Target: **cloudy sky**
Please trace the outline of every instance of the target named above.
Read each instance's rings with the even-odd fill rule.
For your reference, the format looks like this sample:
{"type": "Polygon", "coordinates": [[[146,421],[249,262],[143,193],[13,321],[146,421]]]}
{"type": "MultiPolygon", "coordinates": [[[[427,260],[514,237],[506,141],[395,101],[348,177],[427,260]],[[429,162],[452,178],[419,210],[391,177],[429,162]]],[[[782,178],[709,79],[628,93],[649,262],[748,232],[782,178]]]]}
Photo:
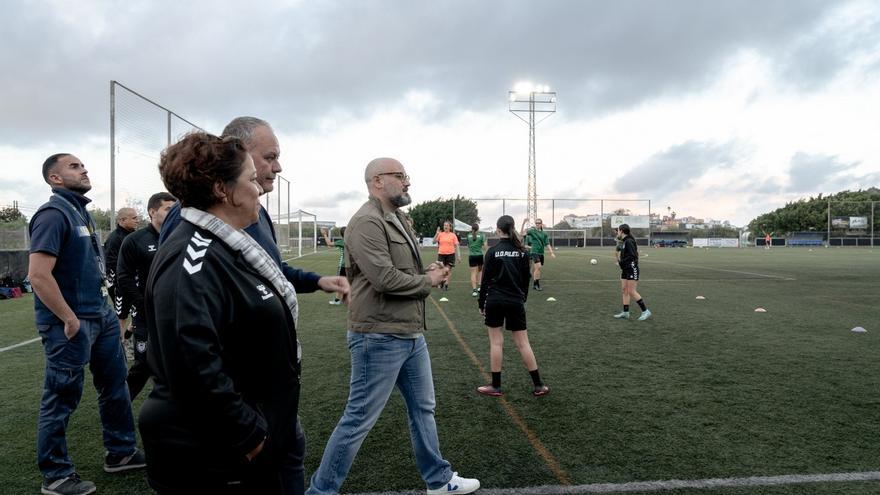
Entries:
{"type": "MultiPolygon", "coordinates": [[[[763,212],[811,195],[880,185],[880,5],[875,1],[784,0],[556,1],[192,1],[63,1],[4,0],[0,29],[0,206],[18,201],[29,214],[49,195],[39,171],[44,157],[63,150],[81,157],[91,172],[95,204],[110,207],[110,80],[116,80],[215,134],[235,115],[255,115],[270,121],[281,139],[283,174],[290,182],[291,206],[316,213],[319,219],[344,223],[366,196],[361,171],[371,157],[399,157],[413,178],[411,192],[416,202],[440,197],[525,198],[527,188],[528,126],[508,111],[508,92],[519,80],[545,84],[558,93],[558,112],[537,127],[537,184],[539,198],[650,199],[652,210],[744,223],[763,212]]],[[[166,137],[166,116],[119,90],[117,94],[117,207],[162,189],[155,166],[166,137]]],[[[559,220],[565,212],[598,213],[595,202],[541,202],[538,214],[559,220]]],[[[627,205],[643,214],[647,203],[608,201],[606,209],[627,205]]],[[[496,216],[496,202],[485,201],[485,216],[496,216]]],[[[188,129],[174,118],[174,136],[188,129]]],[[[287,187],[282,185],[282,210],[287,210],[287,187]]]]}

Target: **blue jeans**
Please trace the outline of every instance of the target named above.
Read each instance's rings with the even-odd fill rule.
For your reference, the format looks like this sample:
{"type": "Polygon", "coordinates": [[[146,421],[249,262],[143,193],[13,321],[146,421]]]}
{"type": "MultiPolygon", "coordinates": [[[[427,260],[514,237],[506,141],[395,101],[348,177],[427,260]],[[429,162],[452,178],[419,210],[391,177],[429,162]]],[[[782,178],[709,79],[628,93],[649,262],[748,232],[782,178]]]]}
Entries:
{"type": "Polygon", "coordinates": [[[388,334],[365,334],[348,331],[348,342],[351,355],[351,371],[350,392],[344,413],[327,442],[319,468],[312,476],[307,495],[337,494],[366,436],[376,422],[396,385],[405,402],[408,414],[412,446],[420,473],[429,488],[438,488],[446,484],[452,477],[451,465],[441,456],[434,414],[435,400],[430,358],[424,336],[413,339],[401,339],[388,334]]]}
{"type": "Polygon", "coordinates": [[[98,395],[99,409],[103,432],[103,443],[108,453],[124,456],[132,454],[136,449],[133,415],[126,382],[127,370],[124,353],[121,344],[118,319],[108,305],[102,318],[80,319],[80,331],[70,340],[64,335],[64,324],[37,325],[45,351],[46,365],[44,389],[39,412],[37,450],[38,466],[45,479],[51,480],[68,476],[76,470],[67,452],[66,431],[70,416],[77,407],[83,393],[84,369],[88,363],[98,395]]]}

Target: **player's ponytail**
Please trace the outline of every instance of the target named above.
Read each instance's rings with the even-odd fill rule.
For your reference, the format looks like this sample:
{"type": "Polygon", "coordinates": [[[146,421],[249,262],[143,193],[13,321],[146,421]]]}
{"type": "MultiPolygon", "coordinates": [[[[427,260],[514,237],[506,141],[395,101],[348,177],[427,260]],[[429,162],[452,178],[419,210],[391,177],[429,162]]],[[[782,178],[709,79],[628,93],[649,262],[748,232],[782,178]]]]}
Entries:
{"type": "Polygon", "coordinates": [[[471,238],[474,242],[477,238],[477,233],[479,229],[479,224],[475,223],[471,225],[472,232],[471,230],[471,238]]]}
{"type": "Polygon", "coordinates": [[[510,240],[518,251],[522,252],[526,252],[526,249],[522,243],[516,230],[514,219],[508,215],[503,215],[498,220],[496,224],[497,228],[503,233],[508,236],[510,240]]]}

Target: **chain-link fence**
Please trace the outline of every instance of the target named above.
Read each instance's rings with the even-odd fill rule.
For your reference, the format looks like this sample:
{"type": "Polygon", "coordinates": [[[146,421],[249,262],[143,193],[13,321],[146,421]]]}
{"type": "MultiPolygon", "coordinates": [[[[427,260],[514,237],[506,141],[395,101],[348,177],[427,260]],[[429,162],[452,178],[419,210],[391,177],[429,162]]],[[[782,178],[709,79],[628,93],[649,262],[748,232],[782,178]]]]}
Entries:
{"type": "Polygon", "coordinates": [[[17,225],[15,226],[0,226],[0,251],[5,251],[28,250],[30,246],[27,225],[17,225]]]}
{"type": "MultiPolygon", "coordinates": [[[[554,198],[537,200],[537,218],[541,219],[553,245],[586,247],[593,246],[607,246],[615,244],[615,229],[622,224],[628,224],[633,235],[641,245],[651,244],[652,222],[660,220],[651,212],[651,199],[594,199],[588,198],[576,199],[554,198]]],[[[495,222],[501,215],[511,215],[516,221],[519,228],[527,212],[527,200],[512,198],[479,198],[471,200],[476,203],[481,230],[494,231],[495,222]]]]}
{"type": "Polygon", "coordinates": [[[875,243],[875,233],[879,230],[878,219],[875,214],[880,207],[880,201],[840,201],[828,200],[826,237],[828,246],[874,247],[875,243]]]}
{"type": "Polygon", "coordinates": [[[116,212],[121,205],[133,207],[142,215],[146,215],[146,203],[150,196],[166,189],[161,179],[158,169],[159,158],[163,149],[187,133],[201,128],[176,113],[116,81],[111,81],[110,93],[111,195],[111,226],[116,212]]]}

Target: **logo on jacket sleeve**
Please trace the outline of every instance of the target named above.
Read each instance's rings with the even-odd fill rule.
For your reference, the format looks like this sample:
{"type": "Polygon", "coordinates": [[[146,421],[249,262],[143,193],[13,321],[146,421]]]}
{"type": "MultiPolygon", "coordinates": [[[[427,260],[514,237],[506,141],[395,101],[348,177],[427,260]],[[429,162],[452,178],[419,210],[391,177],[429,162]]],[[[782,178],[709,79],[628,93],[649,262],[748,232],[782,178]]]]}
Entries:
{"type": "Polygon", "coordinates": [[[268,299],[274,296],[274,294],[268,290],[267,289],[263,284],[260,284],[256,286],[257,290],[261,292],[261,298],[264,300],[268,299]]]}
{"type": "Polygon", "coordinates": [[[202,260],[206,253],[208,248],[212,241],[211,239],[206,239],[195,232],[193,236],[190,240],[190,244],[187,245],[186,254],[183,261],[183,268],[191,275],[200,271],[203,264],[202,260]]]}
{"type": "Polygon", "coordinates": [[[156,245],[154,244],[151,244],[147,245],[147,251],[150,252],[156,252],[157,250],[156,245]]]}

